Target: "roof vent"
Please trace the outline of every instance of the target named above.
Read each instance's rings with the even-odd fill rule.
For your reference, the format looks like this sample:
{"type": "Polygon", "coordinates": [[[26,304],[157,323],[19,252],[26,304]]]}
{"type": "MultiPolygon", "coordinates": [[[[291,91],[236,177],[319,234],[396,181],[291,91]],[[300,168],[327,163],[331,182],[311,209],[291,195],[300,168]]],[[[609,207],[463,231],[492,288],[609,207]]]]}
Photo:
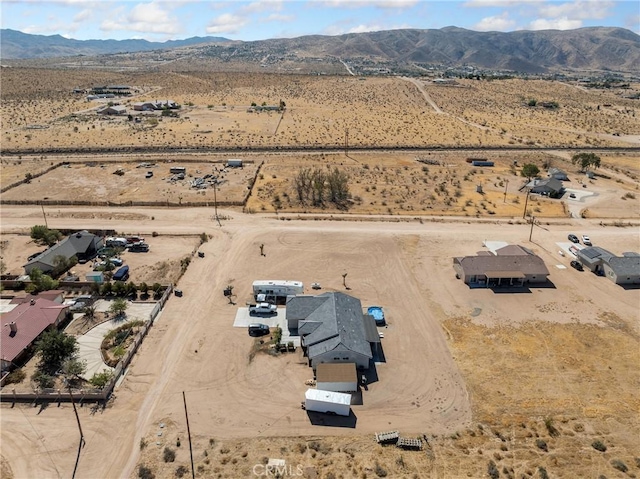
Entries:
{"type": "Polygon", "coordinates": [[[31,299],[30,301],[30,305],[34,305],[36,304],[36,300],[35,299],[31,299]]]}
{"type": "Polygon", "coordinates": [[[13,321],[9,323],[10,330],[10,334],[13,335],[15,335],[17,332],[17,324],[13,321]]]}
{"type": "Polygon", "coordinates": [[[81,232],[77,232],[75,236],[77,237],[75,238],[82,238],[82,234],[81,232]]]}

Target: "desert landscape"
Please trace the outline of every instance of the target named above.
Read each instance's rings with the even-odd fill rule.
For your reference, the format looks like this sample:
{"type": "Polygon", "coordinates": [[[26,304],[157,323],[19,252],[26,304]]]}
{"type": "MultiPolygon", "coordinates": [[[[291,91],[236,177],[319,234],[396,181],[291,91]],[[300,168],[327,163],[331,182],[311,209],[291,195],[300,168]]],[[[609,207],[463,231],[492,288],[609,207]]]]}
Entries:
{"type": "MultiPolygon", "coordinates": [[[[62,231],[108,231],[145,237],[149,253],[119,253],[131,268],[131,281],[172,285],[181,293],[169,297],[105,404],[82,401],[77,410],[85,439],[81,443],[73,406],[65,401],[1,402],[2,477],[173,478],[195,476],[223,478],[256,477],[358,478],[495,477],[515,478],[634,477],[639,474],[640,289],[572,268],[567,246],[568,234],[584,235],[615,254],[640,251],[640,121],[636,118],[637,102],[614,91],[555,81],[514,79],[486,81],[459,79],[455,85],[440,85],[427,78],[287,75],[185,71],[163,72],[3,67],[0,233],[3,275],[20,275],[29,257],[43,249],[29,237],[32,226],[44,224],[62,231]],[[363,306],[383,305],[388,324],[377,329],[384,354],[366,388],[359,388],[349,418],[319,417],[299,407],[314,373],[300,350],[278,353],[269,348],[274,332],[262,340],[248,337],[246,327],[233,327],[238,308],[253,300],[252,281],[277,278],[303,281],[305,295],[339,291],[360,299],[363,306]],[[517,289],[475,288],[456,278],[453,258],[487,251],[487,241],[523,245],[541,258],[549,271],[548,282],[517,289]],[[72,90],[101,84],[134,84],[141,93],[119,100],[132,115],[103,116],[95,112],[105,101],[90,102],[72,90]],[[302,173],[315,171],[344,180],[349,189],[344,201],[304,197],[299,187],[302,173]],[[544,179],[552,166],[568,173],[561,198],[527,193],[522,167],[535,164],[544,179]],[[181,104],[176,117],[132,110],[133,102],[171,99],[181,104]],[[376,444],[375,433],[398,430],[403,437],[421,439],[421,451],[376,444]],[[602,161],[590,177],[570,159],[582,151],[595,152],[602,161]],[[279,107],[271,111],[252,111],[252,104],[279,107]],[[170,170],[185,167],[182,179],[170,170]],[[493,164],[474,167],[473,159],[493,164]]],[[[91,262],[71,267],[81,277],[92,270],[91,262]]],[[[4,389],[32,387],[29,379],[4,389]]]]}

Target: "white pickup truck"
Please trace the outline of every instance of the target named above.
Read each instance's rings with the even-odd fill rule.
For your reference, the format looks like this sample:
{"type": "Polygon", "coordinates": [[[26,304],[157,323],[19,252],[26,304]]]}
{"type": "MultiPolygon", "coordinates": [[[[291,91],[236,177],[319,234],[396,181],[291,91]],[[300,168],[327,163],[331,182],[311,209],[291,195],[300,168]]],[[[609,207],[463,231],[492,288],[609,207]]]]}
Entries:
{"type": "Polygon", "coordinates": [[[249,305],[249,311],[250,315],[267,315],[276,314],[277,310],[277,306],[275,304],[271,304],[266,302],[254,304],[249,305]]]}

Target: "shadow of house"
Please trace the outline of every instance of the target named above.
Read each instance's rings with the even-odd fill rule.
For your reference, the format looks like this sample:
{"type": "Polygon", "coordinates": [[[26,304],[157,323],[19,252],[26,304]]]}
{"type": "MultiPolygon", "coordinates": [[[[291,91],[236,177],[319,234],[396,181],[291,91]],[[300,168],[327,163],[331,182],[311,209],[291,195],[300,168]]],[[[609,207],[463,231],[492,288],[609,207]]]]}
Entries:
{"type": "Polygon", "coordinates": [[[375,351],[379,348],[380,338],[373,317],[363,312],[360,300],[340,292],[329,292],[316,296],[297,296],[288,298],[286,311],[287,323],[290,330],[296,330],[301,337],[301,344],[304,354],[308,358],[309,364],[315,371],[319,363],[354,363],[358,369],[367,369],[375,351]]]}
{"type": "Polygon", "coordinates": [[[85,230],[75,233],[62,240],[31,260],[23,266],[27,275],[36,267],[44,273],[52,272],[57,266],[55,260],[57,256],[62,256],[68,260],[74,256],[79,260],[88,259],[92,259],[103,245],[103,239],[85,230]]]}
{"type": "Polygon", "coordinates": [[[508,245],[496,250],[495,254],[485,251],[481,251],[475,256],[453,257],[453,264],[457,277],[461,279],[471,287],[500,288],[512,288],[513,292],[526,291],[525,285],[532,284],[541,285],[548,282],[549,271],[541,258],[528,249],[518,245],[508,245]]]}
{"type": "Polygon", "coordinates": [[[357,422],[357,418],[351,409],[349,416],[338,416],[329,415],[312,411],[307,411],[307,414],[312,425],[332,427],[349,428],[355,429],[357,422]]]}
{"type": "Polygon", "coordinates": [[[633,285],[640,284],[640,254],[633,252],[625,252],[621,256],[617,256],[605,249],[598,247],[588,247],[582,249],[577,252],[577,259],[584,267],[599,275],[605,276],[614,283],[620,285],[633,285]]]}

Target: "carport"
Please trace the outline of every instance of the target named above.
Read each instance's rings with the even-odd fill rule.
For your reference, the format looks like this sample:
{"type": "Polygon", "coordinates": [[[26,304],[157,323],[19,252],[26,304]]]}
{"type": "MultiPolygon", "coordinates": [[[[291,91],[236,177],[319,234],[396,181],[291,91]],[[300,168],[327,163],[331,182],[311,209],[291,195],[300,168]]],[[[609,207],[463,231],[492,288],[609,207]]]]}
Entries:
{"type": "Polygon", "coordinates": [[[488,271],[484,273],[487,279],[486,284],[486,288],[497,286],[518,286],[522,287],[524,285],[525,275],[522,271],[488,271]]]}

